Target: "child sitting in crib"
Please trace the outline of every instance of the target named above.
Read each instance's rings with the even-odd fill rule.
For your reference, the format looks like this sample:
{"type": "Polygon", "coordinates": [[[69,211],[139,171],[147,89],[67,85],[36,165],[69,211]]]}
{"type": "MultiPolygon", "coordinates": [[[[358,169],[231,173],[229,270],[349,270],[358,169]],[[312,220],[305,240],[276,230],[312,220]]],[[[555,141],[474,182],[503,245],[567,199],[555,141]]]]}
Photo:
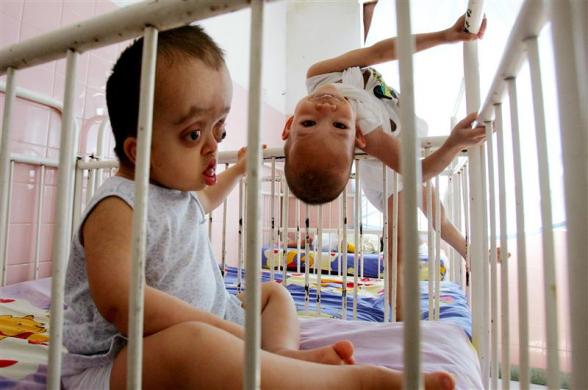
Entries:
{"type": "MultiPolygon", "coordinates": [[[[381,211],[388,205],[391,216],[392,196],[385,200],[382,185],[382,162],[399,173],[400,165],[400,147],[399,94],[393,89],[386,85],[379,73],[368,66],[397,59],[396,38],[391,38],[379,42],[369,47],[353,50],[342,55],[316,63],[308,69],[306,83],[309,94],[298,102],[293,115],[287,120],[282,135],[285,142],[285,171],[287,182],[293,194],[308,204],[321,204],[332,201],[342,192],[348,182],[355,146],[381,161],[361,161],[360,166],[361,187],[369,201],[381,211]]],[[[456,125],[444,144],[436,151],[422,161],[422,180],[426,181],[440,173],[461,150],[481,143],[485,138],[485,130],[483,126],[471,127],[477,116],[472,112],[456,125]]],[[[464,15],[447,29],[442,31],[415,35],[416,51],[424,50],[441,44],[479,39],[484,35],[486,22],[485,18],[478,34],[464,33],[464,15]]],[[[466,259],[466,241],[454,225],[445,218],[445,211],[441,206],[441,236],[466,259]]],[[[401,319],[402,265],[399,261],[398,281],[397,318],[401,319]]],[[[416,130],[420,138],[427,134],[427,124],[417,117],[416,130]]],[[[391,195],[391,180],[386,184],[391,195]]],[[[427,204],[425,191],[422,206],[427,204]]],[[[402,203],[402,191],[398,200],[402,203]]],[[[399,260],[401,248],[397,248],[399,260]]],[[[438,194],[433,190],[433,199],[438,194]]]]}
{"type": "MultiPolygon", "coordinates": [[[[238,388],[242,386],[244,343],[242,297],[230,296],[226,291],[206,233],[205,214],[219,205],[245,171],[244,151],[240,151],[238,163],[217,176],[215,172],[217,145],[226,136],[225,121],[231,107],[232,85],[221,51],[213,40],[198,27],[190,26],[159,33],[153,122],[145,271],[143,366],[143,388],[163,389],[188,388],[238,388]]],[[[120,165],[118,173],[103,184],[89,203],[73,240],[66,281],[65,300],[64,343],[69,353],[65,354],[63,378],[65,388],[120,389],[126,385],[128,308],[131,266],[131,229],[134,203],[134,167],[137,150],[137,117],[143,39],[138,39],[121,54],[107,83],[107,102],[120,165]]],[[[314,350],[299,351],[299,326],[292,300],[285,289],[276,283],[265,283],[262,288],[262,326],[261,385],[265,388],[291,387],[312,388],[401,388],[401,374],[381,367],[354,365],[353,346],[347,340],[314,350]]],[[[425,383],[428,388],[453,388],[453,380],[446,372],[426,375],[425,383]]]]}

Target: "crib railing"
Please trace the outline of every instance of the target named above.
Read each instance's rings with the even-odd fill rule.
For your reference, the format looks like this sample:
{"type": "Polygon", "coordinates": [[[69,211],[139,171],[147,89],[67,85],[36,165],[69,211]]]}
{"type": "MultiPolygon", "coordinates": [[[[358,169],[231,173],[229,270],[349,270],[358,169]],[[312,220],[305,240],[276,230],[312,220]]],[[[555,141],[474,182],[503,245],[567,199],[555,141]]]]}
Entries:
{"type": "MultiPolygon", "coordinates": [[[[480,118],[486,124],[489,143],[468,153],[468,165],[459,170],[455,194],[461,194],[468,240],[468,257],[472,270],[473,342],[479,353],[486,387],[497,387],[497,329],[495,325],[501,316],[502,384],[507,389],[509,368],[507,286],[508,270],[505,217],[504,146],[501,105],[505,89],[509,96],[516,176],[515,189],[517,201],[518,263],[519,317],[521,388],[529,388],[528,315],[522,180],[519,152],[516,79],[522,60],[528,55],[532,80],[542,202],[545,302],[547,331],[549,388],[559,387],[556,302],[557,296],[554,268],[553,239],[549,233],[551,218],[545,139],[545,128],[536,38],[550,15],[556,67],[565,187],[569,286],[572,360],[572,388],[588,388],[588,317],[586,276],[588,272],[587,209],[588,192],[586,114],[581,104],[585,101],[586,89],[580,72],[586,68],[586,58],[575,54],[574,39],[579,47],[586,47],[585,28],[573,14],[586,15],[586,2],[563,0],[538,1],[528,0],[523,3],[489,93],[480,111],[480,118]],[[501,314],[497,313],[496,222],[493,218],[495,205],[494,190],[492,123],[496,125],[501,253],[501,314]]],[[[131,321],[128,388],[141,388],[142,290],[144,235],[146,205],[153,85],[157,32],[196,20],[252,6],[252,35],[249,98],[247,196],[241,205],[240,227],[247,227],[246,261],[248,294],[246,322],[246,361],[244,386],[249,389],[258,388],[259,378],[259,225],[259,199],[261,155],[259,132],[261,49],[261,29],[263,25],[263,2],[259,0],[203,1],[171,0],[134,5],[0,50],[0,73],[7,76],[0,148],[0,252],[4,272],[10,187],[10,171],[9,136],[13,103],[17,94],[16,77],[17,70],[65,57],[67,61],[59,166],[58,201],[53,266],[49,389],[60,388],[64,274],[71,227],[76,134],[73,124],[73,96],[77,58],[81,52],[145,34],[138,140],[137,204],[133,225],[133,283],[131,321]]],[[[416,263],[408,260],[418,255],[417,219],[419,163],[414,132],[406,131],[401,134],[405,216],[403,241],[405,261],[405,383],[408,388],[418,388],[420,383],[419,330],[418,285],[416,263]]],[[[413,44],[411,37],[409,2],[397,2],[401,88],[403,92],[401,123],[404,128],[414,128],[414,105],[412,60],[413,44]]],[[[480,106],[476,41],[464,45],[467,111],[477,111],[480,106]]],[[[356,214],[354,235],[362,231],[356,214]]]]}

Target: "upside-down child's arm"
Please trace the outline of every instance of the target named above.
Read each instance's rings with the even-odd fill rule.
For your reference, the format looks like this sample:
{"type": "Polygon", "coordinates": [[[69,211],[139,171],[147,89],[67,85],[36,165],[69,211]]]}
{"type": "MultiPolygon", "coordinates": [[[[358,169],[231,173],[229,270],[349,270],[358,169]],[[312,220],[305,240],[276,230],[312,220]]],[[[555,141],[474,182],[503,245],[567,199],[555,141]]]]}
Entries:
{"type": "MultiPolygon", "coordinates": [[[[482,125],[474,128],[470,127],[477,117],[476,113],[471,113],[456,125],[443,145],[428,157],[422,160],[422,180],[425,181],[440,174],[451,162],[460,151],[464,149],[480,143],[485,140],[485,129],[482,125]]],[[[400,164],[400,154],[402,149],[399,139],[386,132],[380,127],[365,135],[365,147],[362,148],[366,153],[377,158],[395,171],[401,173],[400,164]]]]}
{"type": "MultiPolygon", "coordinates": [[[[318,75],[334,72],[339,72],[352,67],[366,67],[397,59],[397,38],[389,38],[378,42],[371,46],[352,50],[339,56],[316,63],[310,67],[307,73],[307,78],[318,75]]],[[[465,41],[477,39],[482,37],[486,28],[486,20],[485,17],[478,33],[474,34],[463,31],[464,25],[464,16],[461,16],[452,26],[447,29],[435,32],[415,34],[415,53],[442,44],[465,41]]]]}
{"type": "MultiPolygon", "coordinates": [[[[98,309],[104,318],[114,324],[122,334],[127,334],[132,250],[131,243],[132,210],[121,198],[109,197],[99,203],[86,220],[83,226],[83,244],[86,256],[86,268],[92,297],[98,309]]],[[[173,325],[187,321],[200,321],[222,329],[243,338],[243,331],[240,326],[198,309],[179,299],[146,285],[144,299],[144,336],[156,333],[173,325]]]]}

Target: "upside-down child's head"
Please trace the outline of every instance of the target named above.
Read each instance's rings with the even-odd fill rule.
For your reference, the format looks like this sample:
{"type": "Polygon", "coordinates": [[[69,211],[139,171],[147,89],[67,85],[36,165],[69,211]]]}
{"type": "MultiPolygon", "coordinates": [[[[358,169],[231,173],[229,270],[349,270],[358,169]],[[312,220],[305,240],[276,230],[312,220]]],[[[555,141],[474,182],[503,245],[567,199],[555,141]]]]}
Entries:
{"type": "Polygon", "coordinates": [[[329,202],[336,198],[343,190],[348,180],[352,163],[355,146],[362,148],[366,144],[362,133],[356,125],[356,116],[350,104],[332,83],[320,87],[311,94],[300,100],[295,109],[294,115],[288,119],[281,137],[286,140],[285,149],[285,174],[290,189],[296,197],[308,204],[321,204],[329,202]]]}
{"type": "MultiPolygon", "coordinates": [[[[225,120],[230,108],[232,97],[232,83],[223,58],[223,52],[201,28],[196,26],[186,26],[158,33],[157,63],[153,115],[153,126],[150,168],[150,181],[161,186],[185,191],[200,190],[216,181],[215,169],[217,145],[225,136],[225,120]]],[[[120,162],[119,174],[132,178],[136,159],[140,82],[143,42],[142,38],[135,41],[123,52],[114,66],[106,88],[106,99],[115,141],[115,152],[120,162]]]]}

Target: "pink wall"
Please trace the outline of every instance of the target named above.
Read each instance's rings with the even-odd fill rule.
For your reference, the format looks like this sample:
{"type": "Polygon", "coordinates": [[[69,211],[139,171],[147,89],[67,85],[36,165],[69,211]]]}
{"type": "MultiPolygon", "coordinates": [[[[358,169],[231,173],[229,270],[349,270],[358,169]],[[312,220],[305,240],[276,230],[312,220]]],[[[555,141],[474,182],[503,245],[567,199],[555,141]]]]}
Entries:
{"type": "MultiPolygon", "coordinates": [[[[39,200],[40,169],[30,165],[16,164],[12,186],[8,241],[8,259],[7,282],[14,283],[32,278],[34,271],[34,234],[37,224],[41,223],[40,254],[40,277],[48,276],[50,272],[56,189],[56,172],[50,168],[46,172],[43,198],[39,200]],[[37,215],[36,203],[43,201],[43,215],[37,215]]],[[[4,0],[0,2],[0,47],[20,42],[54,29],[113,10],[117,7],[107,0],[4,0]]],[[[17,98],[13,111],[10,144],[11,153],[52,158],[58,158],[61,120],[60,114],[53,109],[17,98]]],[[[97,108],[105,107],[104,94],[105,77],[109,71],[121,45],[115,45],[80,55],[78,68],[75,115],[76,123],[81,129],[80,139],[85,142],[87,132],[95,128],[97,108]]],[[[65,59],[15,72],[17,85],[52,97],[62,102],[65,77],[65,59]]],[[[3,111],[4,95],[0,93],[0,112],[3,111]]]]}
{"type": "MultiPolygon", "coordinates": [[[[23,164],[16,164],[12,188],[12,201],[10,210],[7,283],[12,283],[32,279],[34,272],[34,234],[37,223],[41,223],[40,255],[41,265],[40,277],[50,276],[52,250],[52,234],[54,221],[56,182],[54,169],[46,171],[42,216],[36,215],[36,205],[39,200],[40,168],[23,164]]],[[[114,10],[118,7],[107,0],[0,0],[0,48],[16,43],[66,25],[114,10]]],[[[129,43],[123,43],[81,54],[78,66],[75,119],[80,129],[80,153],[87,155],[96,151],[96,135],[99,121],[105,112],[104,88],[107,76],[120,51],[129,43]]],[[[51,108],[18,99],[15,104],[11,131],[10,152],[41,157],[58,158],[61,120],[59,113],[51,108]]],[[[36,91],[62,101],[65,76],[65,60],[61,60],[16,72],[17,86],[36,91]]],[[[247,108],[247,90],[234,83],[233,107],[227,125],[229,133],[220,150],[234,150],[246,144],[247,108]]],[[[263,141],[271,147],[281,146],[280,133],[285,115],[265,104],[262,111],[264,125],[262,129],[263,141]]],[[[227,235],[237,237],[238,199],[234,193],[229,199],[227,235]]],[[[229,240],[228,251],[230,258],[236,259],[237,253],[236,240],[229,240]]],[[[0,93],[0,117],[3,113],[4,94],[0,93]]],[[[216,240],[215,249],[220,258],[220,240],[216,240]]],[[[110,155],[113,146],[111,142],[106,148],[110,155]]],[[[215,233],[221,229],[215,225],[215,233]]],[[[216,214],[223,214],[219,209],[216,214]]]]}

